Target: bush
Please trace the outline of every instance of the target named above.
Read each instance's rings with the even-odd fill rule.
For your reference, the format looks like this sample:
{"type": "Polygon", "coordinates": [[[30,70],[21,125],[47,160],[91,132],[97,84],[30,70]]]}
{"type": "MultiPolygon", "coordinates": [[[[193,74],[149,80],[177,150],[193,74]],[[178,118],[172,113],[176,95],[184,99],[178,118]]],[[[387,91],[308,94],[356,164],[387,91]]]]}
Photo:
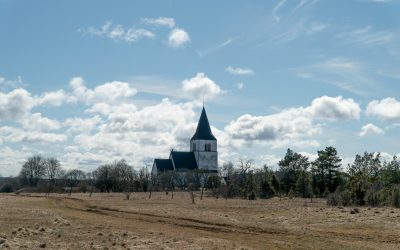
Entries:
{"type": "Polygon", "coordinates": [[[260,198],[265,199],[272,198],[274,196],[275,192],[275,191],[272,185],[271,185],[269,181],[265,180],[260,184],[260,198]]]}
{"type": "Polygon", "coordinates": [[[398,186],[393,188],[392,189],[392,206],[397,207],[395,208],[400,208],[400,187],[398,186]]]}
{"type": "Polygon", "coordinates": [[[78,192],[86,193],[88,189],[88,185],[86,183],[82,182],[80,184],[79,182],[78,188],[78,192]]]}
{"type": "Polygon", "coordinates": [[[249,200],[255,200],[256,198],[255,192],[253,190],[248,197],[249,200]]]}
{"type": "Polygon", "coordinates": [[[337,192],[336,192],[329,194],[327,197],[327,205],[332,206],[338,206],[340,203],[340,194],[337,192]]]}
{"type": "Polygon", "coordinates": [[[379,191],[369,190],[366,194],[365,196],[366,204],[373,207],[381,206],[382,204],[382,199],[381,195],[379,191]]]}
{"type": "Polygon", "coordinates": [[[347,206],[351,205],[351,194],[347,191],[337,191],[333,193],[331,193],[328,195],[327,196],[327,205],[332,206],[339,206],[337,205],[343,206],[347,206]]]}
{"type": "Polygon", "coordinates": [[[348,206],[352,204],[351,195],[349,191],[345,191],[341,192],[341,205],[344,206],[348,206]]]}
{"type": "Polygon", "coordinates": [[[7,183],[5,185],[4,183],[1,187],[0,185],[0,193],[12,193],[14,190],[13,186],[11,184],[7,183]]]}

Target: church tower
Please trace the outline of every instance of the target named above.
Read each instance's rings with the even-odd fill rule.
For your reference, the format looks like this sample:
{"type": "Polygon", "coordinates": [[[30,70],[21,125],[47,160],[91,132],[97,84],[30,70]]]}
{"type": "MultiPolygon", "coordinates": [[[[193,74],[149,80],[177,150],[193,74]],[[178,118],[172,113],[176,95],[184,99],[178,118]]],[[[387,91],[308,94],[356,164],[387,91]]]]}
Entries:
{"type": "Polygon", "coordinates": [[[198,123],[196,131],[190,141],[190,151],[194,153],[197,164],[199,170],[203,170],[209,172],[218,172],[218,161],[217,144],[217,140],[212,133],[208,119],[206,113],[204,106],[203,107],[202,112],[198,123]]]}

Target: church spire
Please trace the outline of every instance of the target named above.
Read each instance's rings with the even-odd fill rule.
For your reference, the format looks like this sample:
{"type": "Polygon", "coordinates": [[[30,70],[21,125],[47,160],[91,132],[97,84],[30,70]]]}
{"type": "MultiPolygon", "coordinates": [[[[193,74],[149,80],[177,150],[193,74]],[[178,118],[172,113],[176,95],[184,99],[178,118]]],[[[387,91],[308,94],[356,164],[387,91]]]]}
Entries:
{"type": "Polygon", "coordinates": [[[208,119],[206,113],[204,106],[203,104],[202,114],[201,112],[201,114],[196,131],[191,140],[216,140],[215,136],[212,133],[208,119]]]}

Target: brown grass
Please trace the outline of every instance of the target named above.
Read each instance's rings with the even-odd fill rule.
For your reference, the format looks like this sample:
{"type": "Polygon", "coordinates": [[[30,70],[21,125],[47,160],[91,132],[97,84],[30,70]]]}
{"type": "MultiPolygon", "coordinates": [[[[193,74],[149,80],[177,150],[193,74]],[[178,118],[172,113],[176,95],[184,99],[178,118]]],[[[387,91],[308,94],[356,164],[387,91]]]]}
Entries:
{"type": "Polygon", "coordinates": [[[43,195],[0,195],[0,248],[23,249],[195,249],[398,249],[400,245],[400,210],[392,208],[358,208],[359,213],[351,213],[354,208],[344,207],[327,207],[323,199],[312,203],[303,199],[278,199],[249,201],[238,199],[225,200],[206,197],[201,200],[197,194],[193,205],[189,193],[175,193],[173,200],[164,193],[153,193],[151,200],[146,193],[133,193],[130,200],[126,200],[124,194],[93,194],[91,198],[86,194],[74,194],[70,197],[62,195],[52,195],[48,198],[43,195]]]}

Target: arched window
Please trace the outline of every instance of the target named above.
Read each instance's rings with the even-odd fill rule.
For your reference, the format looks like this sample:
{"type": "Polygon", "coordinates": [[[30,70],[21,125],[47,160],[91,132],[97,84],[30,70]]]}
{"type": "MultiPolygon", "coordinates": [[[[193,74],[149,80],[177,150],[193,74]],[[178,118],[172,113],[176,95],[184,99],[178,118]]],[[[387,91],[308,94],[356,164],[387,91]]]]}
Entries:
{"type": "Polygon", "coordinates": [[[211,144],[207,143],[205,145],[205,151],[209,152],[210,150],[211,152],[211,144]]]}

